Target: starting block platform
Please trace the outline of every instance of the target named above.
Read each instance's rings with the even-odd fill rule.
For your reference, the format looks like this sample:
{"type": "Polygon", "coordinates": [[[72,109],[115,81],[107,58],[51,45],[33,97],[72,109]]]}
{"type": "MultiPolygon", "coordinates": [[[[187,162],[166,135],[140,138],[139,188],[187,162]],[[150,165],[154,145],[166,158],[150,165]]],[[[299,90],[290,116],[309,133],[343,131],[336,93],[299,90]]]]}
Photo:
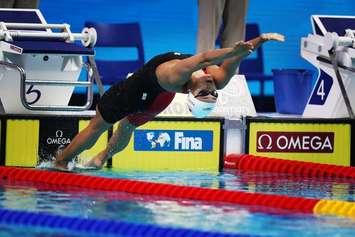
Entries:
{"type": "Polygon", "coordinates": [[[73,111],[86,110],[91,106],[93,94],[92,89],[94,81],[98,82],[99,78],[94,59],[94,52],[93,48],[97,38],[95,29],[91,28],[84,28],[81,33],[72,33],[68,24],[48,24],[42,14],[38,9],[0,9],[0,113],[13,114],[48,114],[54,111],[73,111]],[[69,106],[68,104],[75,86],[87,87],[87,99],[85,104],[81,106],[69,106]],[[88,71],[86,81],[78,81],[83,68],[88,71]]]}
{"type": "Polygon", "coordinates": [[[313,33],[301,39],[301,55],[319,70],[319,75],[307,104],[303,114],[304,117],[337,118],[345,118],[347,117],[354,118],[355,98],[355,16],[340,16],[318,15],[312,15],[311,20],[313,29],[313,33]]]}

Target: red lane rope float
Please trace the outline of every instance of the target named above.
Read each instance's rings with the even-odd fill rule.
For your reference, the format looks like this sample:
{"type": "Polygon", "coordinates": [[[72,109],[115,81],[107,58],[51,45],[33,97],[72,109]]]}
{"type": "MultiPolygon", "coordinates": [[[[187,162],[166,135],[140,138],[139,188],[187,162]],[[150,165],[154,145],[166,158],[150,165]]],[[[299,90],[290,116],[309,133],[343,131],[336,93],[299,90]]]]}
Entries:
{"type": "Polygon", "coordinates": [[[148,195],[153,195],[194,200],[205,201],[222,202],[243,205],[251,205],[276,208],[287,210],[294,212],[309,213],[313,213],[313,209],[320,200],[316,199],[284,196],[282,195],[254,193],[249,193],[240,191],[224,190],[166,184],[141,181],[111,178],[88,176],[80,174],[66,173],[50,171],[21,168],[4,167],[0,167],[0,178],[4,180],[35,182],[75,187],[103,190],[117,191],[148,195]]]}
{"type": "Polygon", "coordinates": [[[273,172],[282,173],[286,173],[304,176],[313,177],[327,177],[348,178],[355,179],[355,167],[349,167],[333,165],[325,164],[321,164],[310,162],[299,161],[291,160],[286,160],[274,158],[265,157],[257,156],[246,154],[236,155],[238,154],[231,154],[225,157],[224,167],[233,169],[253,171],[273,172]]]}
{"type": "Polygon", "coordinates": [[[355,218],[355,203],[351,202],[332,200],[325,200],[278,195],[272,194],[250,193],[238,191],[233,191],[174,185],[132,180],[107,178],[68,173],[40,170],[20,168],[4,167],[0,167],[0,178],[4,180],[15,181],[22,181],[83,188],[99,190],[126,192],[137,194],[162,196],[176,198],[180,198],[204,201],[221,202],[245,205],[251,205],[276,208],[297,212],[310,213],[321,215],[332,215],[355,218]]]}

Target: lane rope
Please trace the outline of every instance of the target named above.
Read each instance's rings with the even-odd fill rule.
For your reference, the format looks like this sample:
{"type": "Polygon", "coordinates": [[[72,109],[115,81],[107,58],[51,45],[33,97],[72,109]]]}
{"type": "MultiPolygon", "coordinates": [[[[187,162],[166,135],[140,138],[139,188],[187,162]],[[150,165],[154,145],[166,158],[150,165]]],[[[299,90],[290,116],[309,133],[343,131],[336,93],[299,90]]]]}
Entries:
{"type": "Polygon", "coordinates": [[[315,205],[319,200],[315,199],[272,194],[252,193],[241,191],[206,188],[168,184],[134,180],[102,177],[71,173],[59,172],[26,168],[0,167],[0,178],[4,180],[22,181],[51,184],[55,185],[75,187],[99,190],[115,191],[146,195],[152,195],[201,201],[222,202],[243,205],[248,205],[264,207],[270,207],[287,210],[292,212],[311,213],[315,205]]]}
{"type": "Polygon", "coordinates": [[[274,158],[265,157],[257,156],[246,154],[230,154],[225,157],[224,167],[231,169],[236,169],[244,171],[257,171],[266,172],[285,173],[302,176],[311,177],[323,177],[344,178],[355,179],[355,167],[350,167],[334,165],[300,161],[290,160],[286,160],[274,158]]]}
{"type": "Polygon", "coordinates": [[[215,189],[168,184],[124,179],[91,176],[79,174],[40,170],[26,168],[4,167],[0,167],[0,177],[2,180],[17,181],[23,181],[49,184],[100,190],[126,192],[136,194],[161,196],[175,198],[214,202],[221,202],[234,204],[274,208],[286,210],[294,212],[323,215],[331,215],[355,218],[355,203],[353,202],[331,200],[327,200],[271,194],[257,193],[252,193],[240,191],[215,189]]]}

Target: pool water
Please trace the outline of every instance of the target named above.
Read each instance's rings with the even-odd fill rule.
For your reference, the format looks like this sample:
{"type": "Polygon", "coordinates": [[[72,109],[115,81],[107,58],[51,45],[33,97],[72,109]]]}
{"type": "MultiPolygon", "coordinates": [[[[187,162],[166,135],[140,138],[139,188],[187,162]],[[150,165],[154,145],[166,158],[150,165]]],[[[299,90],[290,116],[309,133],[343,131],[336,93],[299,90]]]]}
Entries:
{"type": "MultiPolygon", "coordinates": [[[[261,236],[355,236],[355,219],[328,216],[319,216],[294,213],[288,211],[255,207],[241,206],[228,204],[176,199],[171,198],[106,191],[97,191],[51,185],[19,182],[0,181],[0,208],[53,214],[62,216],[122,221],[130,223],[138,223],[166,227],[180,228],[212,232],[261,236]]],[[[228,170],[222,173],[182,172],[131,172],[107,169],[101,171],[89,172],[83,174],[115,178],[122,178],[211,188],[286,195],[293,196],[351,201],[355,201],[355,181],[342,179],[299,177],[282,174],[254,172],[238,172],[234,170],[228,170]]],[[[0,224],[0,236],[89,236],[91,234],[44,228],[32,228],[14,225],[0,224]]]]}

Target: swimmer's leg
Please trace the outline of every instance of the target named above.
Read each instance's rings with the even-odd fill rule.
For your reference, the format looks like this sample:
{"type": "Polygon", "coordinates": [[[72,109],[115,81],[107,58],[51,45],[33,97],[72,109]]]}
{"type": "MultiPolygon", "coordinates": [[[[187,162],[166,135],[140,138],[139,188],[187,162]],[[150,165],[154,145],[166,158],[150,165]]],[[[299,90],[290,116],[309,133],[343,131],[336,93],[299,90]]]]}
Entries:
{"type": "Polygon", "coordinates": [[[112,135],[106,148],[89,161],[84,165],[87,167],[91,167],[102,168],[105,162],[115,154],[123,150],[127,145],[136,126],[129,122],[128,118],[123,118],[120,122],[117,129],[114,131],[112,135]]]}
{"type": "Polygon", "coordinates": [[[75,157],[83,151],[93,146],[102,133],[112,126],[112,124],[105,122],[98,110],[96,110],[96,114],[90,121],[89,125],[84,129],[77,134],[68,146],[57,154],[54,167],[61,169],[67,169],[68,162],[72,161],[75,157]]]}

